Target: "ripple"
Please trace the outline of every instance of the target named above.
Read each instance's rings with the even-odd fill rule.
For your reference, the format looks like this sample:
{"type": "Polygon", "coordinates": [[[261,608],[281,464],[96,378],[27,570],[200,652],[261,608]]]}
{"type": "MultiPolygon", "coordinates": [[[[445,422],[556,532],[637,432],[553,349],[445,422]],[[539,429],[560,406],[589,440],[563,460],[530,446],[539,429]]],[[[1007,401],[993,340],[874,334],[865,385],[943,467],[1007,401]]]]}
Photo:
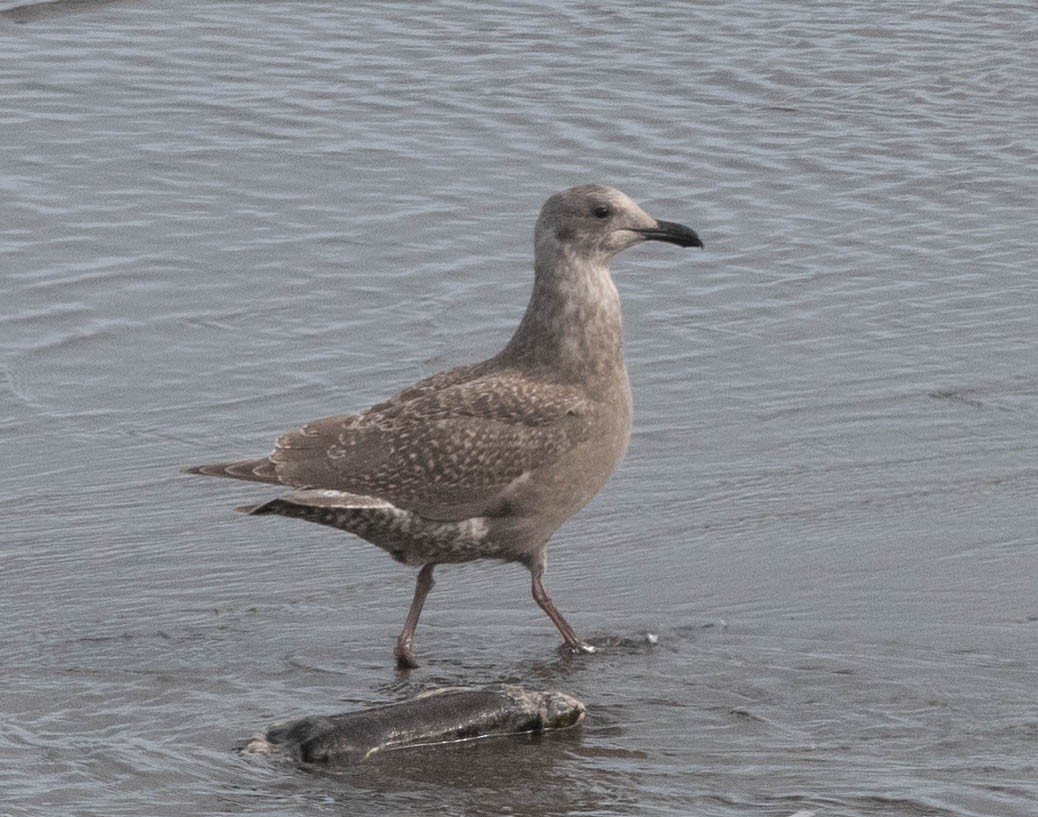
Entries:
{"type": "Polygon", "coordinates": [[[1028,5],[907,7],[889,0],[848,10],[802,3],[590,5],[442,2],[417,19],[410,3],[177,4],[60,1],[0,10],[1,193],[0,435],[6,464],[0,490],[6,729],[0,740],[7,807],[60,812],[86,802],[102,813],[272,812],[714,814],[1030,814],[1035,793],[1033,692],[1035,440],[1038,372],[1034,364],[1035,16],[1028,5]],[[561,661],[520,569],[480,564],[444,571],[422,624],[429,664],[402,680],[387,661],[414,579],[364,543],[323,530],[248,523],[229,511],[256,486],[187,484],[177,468],[213,454],[267,450],[275,435],[311,417],[356,411],[431,371],[472,360],[501,344],[527,302],[532,222],[545,193],[580,181],[614,182],[661,216],[693,223],[710,249],[692,260],[646,246],[616,260],[637,411],[630,456],[600,498],[552,542],[550,587],[580,631],[622,644],[588,660],[561,661]],[[309,775],[243,759],[231,750],[249,731],[295,714],[396,700],[428,684],[502,680],[557,685],[586,699],[592,715],[572,743],[507,742],[373,768],[359,776],[309,775]],[[658,648],[635,641],[645,631],[660,634],[658,648]]]}

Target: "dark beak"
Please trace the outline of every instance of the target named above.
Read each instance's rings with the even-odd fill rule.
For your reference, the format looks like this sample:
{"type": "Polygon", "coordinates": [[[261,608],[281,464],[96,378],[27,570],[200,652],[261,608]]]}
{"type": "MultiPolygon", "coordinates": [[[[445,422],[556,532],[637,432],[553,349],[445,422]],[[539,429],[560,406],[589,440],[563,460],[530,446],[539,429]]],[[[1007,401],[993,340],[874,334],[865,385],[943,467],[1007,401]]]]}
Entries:
{"type": "Polygon", "coordinates": [[[649,240],[658,240],[676,244],[683,247],[705,247],[695,231],[688,227],[677,223],[664,221],[657,221],[656,226],[652,228],[634,230],[649,240]]]}

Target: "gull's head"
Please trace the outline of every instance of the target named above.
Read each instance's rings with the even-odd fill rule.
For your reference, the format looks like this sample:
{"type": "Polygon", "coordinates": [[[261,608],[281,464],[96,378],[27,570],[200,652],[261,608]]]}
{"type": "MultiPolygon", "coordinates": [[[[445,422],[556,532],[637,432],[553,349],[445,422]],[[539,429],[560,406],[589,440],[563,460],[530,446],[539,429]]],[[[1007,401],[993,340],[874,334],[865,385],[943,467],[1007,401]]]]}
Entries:
{"type": "Polygon", "coordinates": [[[646,240],[657,240],[673,243],[683,247],[703,247],[702,242],[693,230],[681,224],[658,220],[649,215],[624,193],[611,187],[599,185],[582,185],[555,194],[548,199],[542,208],[535,230],[535,242],[538,258],[569,256],[604,265],[619,252],[646,240]]]}

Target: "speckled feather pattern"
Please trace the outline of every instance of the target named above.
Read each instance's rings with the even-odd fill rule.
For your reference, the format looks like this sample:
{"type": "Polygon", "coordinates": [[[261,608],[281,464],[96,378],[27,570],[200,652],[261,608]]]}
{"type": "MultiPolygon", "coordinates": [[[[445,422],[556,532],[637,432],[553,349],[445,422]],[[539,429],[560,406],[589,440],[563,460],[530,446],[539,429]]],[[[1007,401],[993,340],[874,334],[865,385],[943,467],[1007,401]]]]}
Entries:
{"type": "Polygon", "coordinates": [[[280,480],[288,485],[317,486],[379,497],[433,518],[452,518],[455,506],[493,514],[502,490],[525,471],[559,459],[595,431],[588,422],[588,402],[578,387],[539,382],[520,370],[467,367],[433,377],[357,416],[320,419],[280,438],[271,459],[280,480]]]}
{"type": "Polygon", "coordinates": [[[631,422],[631,394],[623,359],[620,302],[608,268],[613,255],[650,237],[687,246],[702,246],[694,232],[679,225],[654,220],[619,190],[589,184],[553,195],[543,207],[535,229],[535,275],[532,296],[519,327],[502,351],[487,361],[435,374],[359,414],[319,419],[281,437],[270,457],[194,467],[190,472],[283,485],[297,489],[284,496],[241,511],[299,518],[349,531],[387,550],[396,560],[415,565],[493,558],[521,561],[538,576],[543,572],[547,541],[557,528],[596,494],[626,452],[631,422]]]}
{"type": "Polygon", "coordinates": [[[486,518],[472,517],[456,522],[437,522],[373,498],[326,491],[303,491],[293,492],[255,507],[240,509],[255,515],[273,514],[302,519],[353,533],[385,550],[398,562],[415,566],[430,563],[458,563],[483,558],[509,558],[507,551],[498,552],[493,542],[486,539],[489,528],[486,518]],[[339,494],[335,499],[328,496],[333,493],[339,494]]]}

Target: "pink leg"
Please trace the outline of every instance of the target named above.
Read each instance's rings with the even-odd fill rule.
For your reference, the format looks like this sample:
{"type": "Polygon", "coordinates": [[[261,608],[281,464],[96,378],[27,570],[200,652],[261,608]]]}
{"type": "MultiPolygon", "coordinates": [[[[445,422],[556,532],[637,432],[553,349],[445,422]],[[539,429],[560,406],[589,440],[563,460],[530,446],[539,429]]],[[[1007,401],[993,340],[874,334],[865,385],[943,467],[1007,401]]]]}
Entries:
{"type": "Polygon", "coordinates": [[[431,563],[423,566],[418,574],[414,596],[402,632],[398,638],[394,653],[397,660],[398,669],[409,669],[418,667],[413,647],[413,640],[415,631],[426,597],[434,585],[433,572],[436,563],[431,563]]]}
{"type": "Polygon", "coordinates": [[[541,575],[543,571],[535,570],[532,574],[532,594],[535,601],[548,616],[559,630],[564,640],[564,646],[568,651],[576,653],[581,652],[589,653],[594,652],[594,648],[582,641],[557,609],[543,586],[541,575]]]}

